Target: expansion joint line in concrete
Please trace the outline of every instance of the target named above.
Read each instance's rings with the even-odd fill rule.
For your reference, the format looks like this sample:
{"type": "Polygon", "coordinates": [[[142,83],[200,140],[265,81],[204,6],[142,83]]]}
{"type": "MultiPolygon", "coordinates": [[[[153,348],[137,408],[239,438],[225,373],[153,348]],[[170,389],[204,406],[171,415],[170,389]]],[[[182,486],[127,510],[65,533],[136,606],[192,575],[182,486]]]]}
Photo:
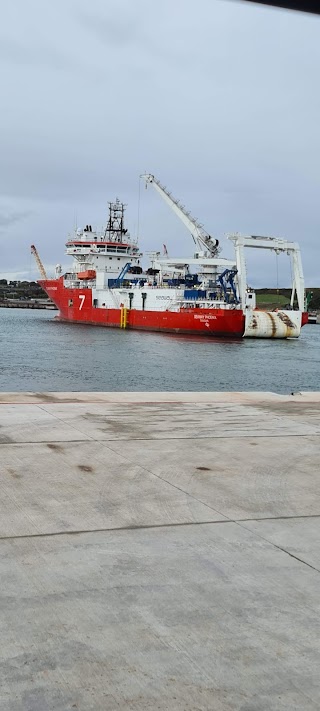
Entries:
{"type": "Polygon", "coordinates": [[[84,439],[83,438],[68,440],[51,440],[45,439],[47,440],[25,441],[26,440],[10,442],[0,441],[0,446],[16,446],[33,445],[33,446],[37,445],[50,444],[65,445],[75,443],[87,443],[85,442],[92,443],[93,441],[97,442],[88,436],[88,438],[84,439]]]}
{"type": "MultiPolygon", "coordinates": [[[[219,439],[226,439],[231,435],[204,436],[195,438],[189,437],[172,437],[168,438],[167,436],[154,438],[128,438],[100,439],[96,439],[92,436],[85,434],[68,422],[68,426],[72,427],[81,436],[77,439],[67,440],[32,440],[28,441],[24,440],[7,442],[0,442],[0,445],[10,445],[14,446],[19,445],[30,445],[47,444],[48,442],[59,444],[68,444],[74,442],[96,442],[100,444],[106,444],[114,442],[157,442],[168,441],[172,442],[177,441],[193,441],[219,439]]],[[[232,439],[261,439],[274,438],[278,439],[291,437],[300,438],[318,437],[320,432],[310,432],[302,434],[291,434],[285,433],[276,435],[272,432],[270,435],[246,434],[236,434],[232,435],[232,439]]],[[[65,421],[55,416],[58,421],[64,426],[65,421]]]]}
{"type": "MultiPolygon", "coordinates": [[[[160,476],[160,475],[153,472],[143,465],[139,465],[141,469],[148,473],[150,475],[167,484],[179,492],[184,494],[196,502],[201,504],[207,508],[225,519],[230,519],[226,516],[221,512],[215,509],[207,503],[202,501],[197,497],[186,491],[182,488],[160,476]]],[[[112,449],[106,442],[105,440],[100,442],[103,446],[108,448],[112,452],[117,454],[116,450],[112,449]]],[[[120,455],[130,463],[130,461],[123,453],[120,455]]]]}
{"type": "MultiPolygon", "coordinates": [[[[52,412],[48,413],[48,412],[45,408],[38,405],[39,409],[40,409],[47,414],[51,414],[49,415],[52,416],[56,419],[63,425],[66,425],[65,420],[62,419],[53,413],[52,412]]],[[[68,421],[68,426],[69,426],[79,434],[83,437],[83,433],[76,427],[69,422],[68,421]]],[[[82,441],[88,441],[87,437],[88,437],[90,441],[94,441],[94,438],[89,435],[86,435],[86,439],[82,441]]]]}
{"type": "Polygon", "coordinates": [[[276,548],[281,551],[285,553],[294,559],[310,568],[315,571],[319,573],[320,573],[320,569],[317,568],[301,558],[287,550],[280,546],[275,544],[275,543],[268,541],[268,539],[264,539],[270,543],[276,548]]]}
{"type": "MultiPolygon", "coordinates": [[[[260,534],[255,530],[253,531],[249,528],[243,525],[246,521],[236,520],[233,522],[240,527],[246,530],[252,534],[253,533],[273,547],[282,552],[311,569],[319,573],[320,573],[320,569],[312,565],[303,559],[265,537],[260,534]]],[[[257,523],[261,520],[280,520],[285,517],[276,517],[271,519],[250,519],[246,522],[252,521],[256,521],[257,523]]],[[[309,516],[286,517],[284,518],[314,518],[319,517],[316,515],[309,516]]]]}
{"type": "Polygon", "coordinates": [[[0,536],[0,541],[4,541],[38,538],[47,538],[87,534],[102,533],[113,533],[131,531],[147,530],[183,527],[184,526],[198,526],[206,524],[231,523],[233,521],[221,519],[221,520],[214,521],[210,520],[197,522],[195,521],[180,522],[157,524],[144,524],[134,525],[136,524],[116,527],[108,527],[88,529],[68,530],[64,530],[52,532],[41,533],[21,534],[9,536],[0,536]]]}
{"type": "Polygon", "coordinates": [[[250,533],[260,538],[270,545],[277,549],[316,572],[320,573],[320,569],[312,565],[303,559],[271,541],[260,534],[255,530],[253,530],[243,525],[245,522],[254,521],[256,522],[269,520],[273,521],[275,520],[307,518],[319,518],[320,515],[311,515],[309,516],[275,517],[260,519],[225,519],[213,521],[211,520],[206,521],[186,522],[166,523],[162,524],[130,525],[119,527],[108,527],[92,529],[82,529],[70,531],[63,531],[5,536],[0,536],[0,541],[6,542],[29,539],[50,538],[66,536],[74,536],[97,533],[118,533],[129,531],[152,530],[195,526],[212,525],[221,525],[236,524],[250,533]]]}
{"type": "MultiPolygon", "coordinates": [[[[231,519],[220,511],[215,509],[193,495],[157,474],[142,466],[143,469],[153,476],[168,484],[193,499],[202,504],[219,515],[224,517],[222,521],[212,522],[209,523],[234,523],[246,528],[243,523],[251,521],[258,521],[262,519],[245,519],[241,520],[231,519]]],[[[297,560],[318,572],[320,572],[317,568],[314,568],[306,562],[304,560],[300,559],[279,546],[277,546],[272,542],[267,539],[263,539],[268,542],[297,560]]],[[[292,516],[293,517],[284,517],[266,518],[262,520],[277,520],[280,518],[307,518],[310,516],[300,516],[296,517],[292,516]]],[[[107,446],[104,440],[103,445],[112,451],[115,451],[108,444],[107,446]]],[[[312,515],[309,517],[318,517],[318,515],[312,515]]],[[[201,525],[201,522],[197,522],[198,525],[201,525]]],[[[262,536],[259,537],[263,538],[262,536]]]]}

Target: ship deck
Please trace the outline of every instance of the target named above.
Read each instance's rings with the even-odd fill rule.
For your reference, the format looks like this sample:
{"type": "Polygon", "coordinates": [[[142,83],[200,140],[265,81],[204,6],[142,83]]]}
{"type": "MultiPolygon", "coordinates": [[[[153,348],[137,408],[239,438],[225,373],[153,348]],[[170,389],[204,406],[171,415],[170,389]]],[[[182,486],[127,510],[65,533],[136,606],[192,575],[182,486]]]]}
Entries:
{"type": "Polygon", "coordinates": [[[291,396],[262,393],[1,393],[0,398],[0,537],[1,711],[135,710],[292,711],[316,711],[320,705],[319,661],[320,509],[319,467],[320,455],[320,393],[304,393],[291,396]]]}

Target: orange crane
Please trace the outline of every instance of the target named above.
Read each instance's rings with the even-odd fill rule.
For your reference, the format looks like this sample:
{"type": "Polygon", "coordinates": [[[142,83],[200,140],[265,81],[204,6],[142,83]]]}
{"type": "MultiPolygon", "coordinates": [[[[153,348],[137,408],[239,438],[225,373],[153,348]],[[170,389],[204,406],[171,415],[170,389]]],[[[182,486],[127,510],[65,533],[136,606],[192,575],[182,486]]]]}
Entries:
{"type": "Polygon", "coordinates": [[[43,280],[47,280],[47,275],[43,264],[41,260],[35,245],[31,245],[31,253],[35,258],[39,271],[43,280]]]}

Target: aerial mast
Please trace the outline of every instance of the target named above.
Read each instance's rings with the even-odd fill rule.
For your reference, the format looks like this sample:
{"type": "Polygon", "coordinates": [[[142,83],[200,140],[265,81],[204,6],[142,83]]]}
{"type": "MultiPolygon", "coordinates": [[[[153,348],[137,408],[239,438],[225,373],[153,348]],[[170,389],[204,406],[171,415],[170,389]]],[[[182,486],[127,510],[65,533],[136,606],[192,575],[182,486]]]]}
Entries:
{"type": "Polygon", "coordinates": [[[109,215],[107,225],[105,231],[105,236],[109,241],[114,242],[123,243],[123,237],[127,234],[127,230],[124,226],[124,216],[126,205],[120,202],[117,197],[115,202],[109,202],[109,215]]]}

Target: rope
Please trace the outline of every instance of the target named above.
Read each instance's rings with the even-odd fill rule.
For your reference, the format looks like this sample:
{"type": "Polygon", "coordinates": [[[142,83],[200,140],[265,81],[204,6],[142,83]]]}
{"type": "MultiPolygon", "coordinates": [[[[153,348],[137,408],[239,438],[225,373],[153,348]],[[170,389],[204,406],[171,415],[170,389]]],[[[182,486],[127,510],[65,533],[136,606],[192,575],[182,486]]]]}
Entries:
{"type": "Polygon", "coordinates": [[[290,302],[293,307],[295,292],[295,286],[293,283],[292,263],[292,256],[290,256],[290,261],[289,259],[290,265],[290,277],[291,293],[291,297],[290,302]]]}
{"type": "Polygon", "coordinates": [[[140,222],[140,209],[141,191],[141,180],[139,176],[138,185],[139,185],[138,190],[138,203],[137,222],[137,241],[139,241],[140,222]]]}

